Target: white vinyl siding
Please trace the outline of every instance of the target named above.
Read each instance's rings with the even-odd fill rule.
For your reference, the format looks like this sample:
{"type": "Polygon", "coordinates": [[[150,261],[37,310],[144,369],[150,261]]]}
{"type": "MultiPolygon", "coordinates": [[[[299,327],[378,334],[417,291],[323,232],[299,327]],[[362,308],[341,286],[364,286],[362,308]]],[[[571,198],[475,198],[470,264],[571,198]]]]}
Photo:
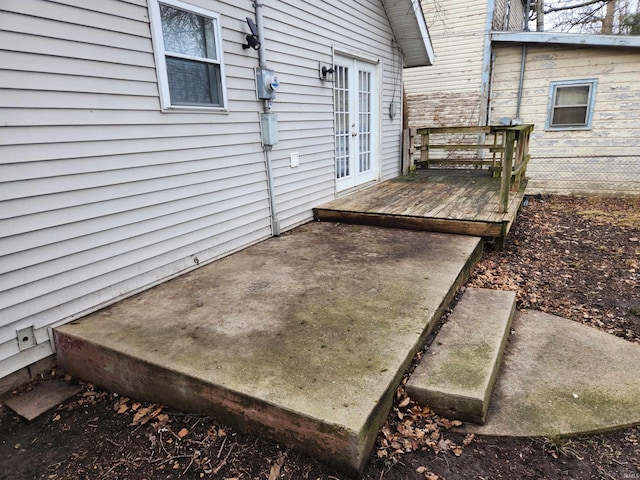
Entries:
{"type": "MultiPolygon", "coordinates": [[[[533,193],[571,193],[640,194],[640,125],[637,120],[640,115],[640,77],[638,73],[640,54],[633,49],[534,45],[527,46],[527,59],[520,117],[523,122],[536,124],[531,138],[530,149],[532,157],[527,173],[531,178],[527,190],[533,193]],[[584,79],[597,79],[591,130],[545,131],[551,82],[557,79],[568,80],[584,83],[584,79]]],[[[495,45],[496,56],[492,103],[492,123],[498,123],[502,118],[515,117],[522,50],[521,46],[495,45]]]]}
{"type": "MultiPolygon", "coordinates": [[[[241,49],[248,30],[244,17],[254,17],[252,2],[188,0],[196,8],[213,8],[219,15],[224,60],[228,114],[182,111],[169,113],[162,111],[146,0],[59,0],[4,0],[0,5],[0,93],[3,126],[0,135],[0,378],[51,353],[47,328],[65,322],[270,236],[270,208],[259,120],[262,103],[256,99],[254,70],[258,63],[256,51],[241,49]],[[19,352],[15,331],[33,325],[38,346],[19,352]]],[[[283,231],[312,219],[312,208],[335,197],[332,84],[319,79],[318,64],[332,65],[334,47],[357,45],[362,52],[377,59],[383,80],[381,110],[401,98],[402,58],[392,44],[392,32],[380,3],[374,0],[360,2],[283,0],[264,5],[267,63],[283,83],[272,106],[279,119],[279,142],[271,151],[277,212],[283,231]],[[300,167],[292,168],[289,164],[290,152],[300,153],[300,167]]],[[[383,115],[380,143],[383,179],[399,175],[401,118],[383,115]]]]}
{"type": "MultiPolygon", "coordinates": [[[[4,125],[0,131],[1,158],[0,171],[0,250],[2,269],[0,276],[0,377],[52,353],[46,328],[87,312],[270,235],[267,187],[255,101],[252,63],[239,56],[229,74],[236,80],[228,95],[236,113],[219,122],[197,113],[161,114],[146,0],[135,2],[114,1],[82,2],[7,1],[2,3],[0,36],[3,40],[0,99],[4,125]],[[38,346],[20,353],[16,341],[16,330],[34,325],[38,346]]],[[[222,32],[235,41],[237,31],[222,32]]]]}
{"type": "Polygon", "coordinates": [[[482,67],[488,8],[486,0],[474,0],[466,2],[451,0],[438,1],[438,8],[433,8],[432,2],[422,1],[436,59],[433,66],[406,69],[404,74],[410,127],[431,126],[447,126],[478,125],[481,112],[482,67]]]}

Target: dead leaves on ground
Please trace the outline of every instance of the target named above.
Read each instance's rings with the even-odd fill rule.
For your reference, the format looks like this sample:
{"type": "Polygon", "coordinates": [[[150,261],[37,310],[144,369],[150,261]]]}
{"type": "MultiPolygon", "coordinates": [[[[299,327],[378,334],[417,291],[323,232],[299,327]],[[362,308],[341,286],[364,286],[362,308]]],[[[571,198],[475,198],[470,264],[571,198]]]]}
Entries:
{"type": "MultiPolygon", "coordinates": [[[[196,433],[196,426],[200,423],[202,416],[189,426],[180,425],[177,419],[164,412],[164,407],[154,404],[144,405],[124,396],[118,398],[112,408],[119,415],[131,415],[132,419],[129,426],[137,429],[146,425],[152,430],[146,435],[150,443],[150,454],[147,461],[158,469],[168,468],[180,471],[184,476],[189,470],[199,472],[199,478],[212,475],[217,475],[227,464],[235,444],[227,446],[226,431],[222,428],[212,426],[205,431],[200,430],[196,433]],[[222,443],[220,447],[213,447],[218,440],[222,443]]],[[[192,419],[188,414],[183,420],[192,419]]]]}
{"type": "MultiPolygon", "coordinates": [[[[132,401],[126,397],[120,397],[114,405],[114,409],[119,414],[124,414],[131,411],[133,415],[131,426],[144,425],[150,421],[155,419],[153,426],[155,429],[163,427],[167,423],[169,419],[168,415],[162,413],[164,407],[153,404],[143,407],[141,403],[132,401]]],[[[188,434],[188,429],[185,433],[181,431],[178,435],[182,438],[188,434]]]]}
{"type": "Polygon", "coordinates": [[[467,286],[515,291],[519,310],[535,309],[586,324],[633,342],[640,342],[640,307],[637,288],[640,283],[640,255],[638,214],[640,206],[638,200],[589,197],[551,197],[543,199],[533,199],[520,213],[507,239],[507,247],[502,252],[486,251],[473,272],[467,286]]]}
{"type": "Polygon", "coordinates": [[[271,465],[270,473],[268,479],[269,480],[275,480],[279,478],[281,469],[284,463],[285,458],[284,455],[279,455],[278,459],[271,465]]]}
{"type": "MultiPolygon", "coordinates": [[[[392,412],[385,423],[378,436],[376,456],[386,463],[396,463],[401,455],[411,452],[430,450],[437,454],[441,453],[450,452],[457,456],[461,455],[465,446],[469,445],[473,440],[474,434],[467,435],[462,444],[458,445],[449,439],[444,438],[443,431],[462,425],[460,420],[451,420],[438,416],[428,407],[423,407],[411,400],[404,390],[405,379],[396,392],[396,400],[392,412]]],[[[426,470],[418,473],[432,474],[426,470]]],[[[437,477],[430,477],[427,474],[426,478],[439,478],[437,477]]]]}

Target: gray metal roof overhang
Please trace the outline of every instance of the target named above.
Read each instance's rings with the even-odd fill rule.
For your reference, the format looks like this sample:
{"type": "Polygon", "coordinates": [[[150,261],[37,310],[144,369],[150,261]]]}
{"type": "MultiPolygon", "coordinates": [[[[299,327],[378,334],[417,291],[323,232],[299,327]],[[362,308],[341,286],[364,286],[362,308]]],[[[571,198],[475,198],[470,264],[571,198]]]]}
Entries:
{"type": "Polygon", "coordinates": [[[491,38],[493,42],[502,43],[519,43],[569,45],[591,47],[615,47],[640,48],[640,36],[608,35],[579,34],[571,33],[543,32],[530,31],[518,32],[509,31],[509,32],[495,31],[491,33],[491,38]]]}
{"type": "Polygon", "coordinates": [[[386,12],[396,39],[403,53],[404,65],[406,68],[432,65],[434,60],[434,54],[425,19],[419,0],[381,0],[386,12]]]}

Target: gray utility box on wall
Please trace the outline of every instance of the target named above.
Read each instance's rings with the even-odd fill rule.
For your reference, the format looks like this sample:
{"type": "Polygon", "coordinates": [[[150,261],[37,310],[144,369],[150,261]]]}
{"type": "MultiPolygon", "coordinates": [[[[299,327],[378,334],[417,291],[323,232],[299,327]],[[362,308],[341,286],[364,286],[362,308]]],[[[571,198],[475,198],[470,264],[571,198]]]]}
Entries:
{"type": "Polygon", "coordinates": [[[273,71],[265,68],[258,68],[256,71],[257,94],[259,99],[268,100],[272,100],[276,98],[276,93],[279,87],[279,82],[277,77],[273,71]]]}
{"type": "Polygon", "coordinates": [[[277,114],[273,113],[261,113],[261,122],[263,142],[264,146],[272,146],[278,144],[278,119],[277,114]]]}

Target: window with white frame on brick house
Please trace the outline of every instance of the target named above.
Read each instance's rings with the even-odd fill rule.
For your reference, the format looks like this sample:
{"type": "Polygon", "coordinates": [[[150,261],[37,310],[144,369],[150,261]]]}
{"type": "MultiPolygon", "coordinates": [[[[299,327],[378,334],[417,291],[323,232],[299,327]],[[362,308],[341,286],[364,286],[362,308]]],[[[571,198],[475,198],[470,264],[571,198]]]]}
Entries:
{"type": "Polygon", "coordinates": [[[565,130],[590,129],[592,124],[593,112],[595,101],[595,95],[597,79],[584,79],[582,80],[575,80],[555,81],[550,83],[549,99],[549,103],[546,126],[546,130],[565,130]]]}
{"type": "Polygon", "coordinates": [[[150,7],[152,32],[160,93],[163,109],[190,108],[212,110],[226,110],[226,98],[224,80],[224,69],[219,14],[175,0],[150,0],[150,7]]]}

